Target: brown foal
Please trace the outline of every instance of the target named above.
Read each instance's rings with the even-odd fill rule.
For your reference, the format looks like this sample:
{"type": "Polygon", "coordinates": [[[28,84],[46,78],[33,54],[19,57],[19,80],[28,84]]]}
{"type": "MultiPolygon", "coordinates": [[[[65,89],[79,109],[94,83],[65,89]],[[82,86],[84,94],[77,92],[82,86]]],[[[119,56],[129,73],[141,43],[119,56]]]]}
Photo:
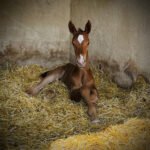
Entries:
{"type": "Polygon", "coordinates": [[[88,36],[91,30],[91,25],[90,21],[87,22],[85,26],[85,30],[80,29],[80,28],[77,30],[73,23],[70,21],[68,25],[70,31],[73,35],[72,43],[75,49],[76,63],[75,65],[70,63],[67,64],[56,68],[57,69],[51,70],[46,72],[41,75],[42,78],[40,82],[36,85],[32,87],[28,90],[28,93],[32,95],[36,95],[44,86],[54,81],[55,80],[60,80],[64,82],[67,86],[70,94],[70,98],[73,100],[77,101],[77,102],[83,99],[88,106],[88,114],[94,123],[98,122],[96,112],[96,103],[98,99],[97,89],[96,88],[92,74],[92,73],[89,67],[88,51],[87,49],[89,44],[89,40],[88,36]]]}

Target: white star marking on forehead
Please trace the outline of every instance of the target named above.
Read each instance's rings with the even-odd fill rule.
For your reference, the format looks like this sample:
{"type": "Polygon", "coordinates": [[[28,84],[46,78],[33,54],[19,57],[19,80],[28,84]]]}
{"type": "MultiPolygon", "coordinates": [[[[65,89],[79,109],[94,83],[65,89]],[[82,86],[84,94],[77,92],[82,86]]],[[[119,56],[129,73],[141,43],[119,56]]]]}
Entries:
{"type": "Polygon", "coordinates": [[[80,44],[81,44],[84,39],[83,35],[79,35],[77,39],[80,44]]]}

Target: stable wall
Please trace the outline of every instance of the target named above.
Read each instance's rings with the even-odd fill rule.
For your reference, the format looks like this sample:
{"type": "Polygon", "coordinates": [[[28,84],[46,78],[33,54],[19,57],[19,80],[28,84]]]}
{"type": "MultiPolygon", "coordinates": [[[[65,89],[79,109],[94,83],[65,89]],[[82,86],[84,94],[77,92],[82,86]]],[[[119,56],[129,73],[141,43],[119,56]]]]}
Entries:
{"type": "Polygon", "coordinates": [[[115,60],[122,66],[130,59],[133,60],[142,71],[150,72],[150,13],[150,1],[146,0],[105,0],[75,0],[77,1],[72,1],[71,6],[71,18],[77,26],[84,28],[84,25],[89,18],[92,23],[92,30],[90,36],[90,43],[89,52],[92,60],[98,59],[115,60]]]}
{"type": "Polygon", "coordinates": [[[150,27],[150,1],[146,0],[95,0],[62,0],[31,0],[25,1],[15,0],[11,1],[7,0],[0,0],[0,19],[1,17],[0,26],[0,63],[2,64],[8,61],[13,61],[22,65],[26,64],[37,63],[49,67],[61,64],[62,62],[66,62],[73,58],[74,52],[71,43],[70,37],[72,37],[68,29],[68,21],[71,19],[77,27],[82,27],[82,29],[89,18],[92,24],[92,30],[90,36],[90,44],[89,51],[91,60],[105,59],[110,60],[116,60],[122,67],[125,62],[131,59],[136,62],[136,63],[141,70],[150,73],[150,27]]]}
{"type": "Polygon", "coordinates": [[[65,62],[69,59],[69,52],[70,44],[69,37],[70,35],[68,31],[68,22],[70,18],[70,0],[28,0],[23,1],[19,0],[12,0],[14,1],[6,0],[0,0],[0,19],[1,17],[0,26],[0,63],[2,64],[7,61],[16,62],[21,65],[28,64],[33,64],[35,63],[50,67],[55,65],[59,65],[60,63],[65,62]]]}

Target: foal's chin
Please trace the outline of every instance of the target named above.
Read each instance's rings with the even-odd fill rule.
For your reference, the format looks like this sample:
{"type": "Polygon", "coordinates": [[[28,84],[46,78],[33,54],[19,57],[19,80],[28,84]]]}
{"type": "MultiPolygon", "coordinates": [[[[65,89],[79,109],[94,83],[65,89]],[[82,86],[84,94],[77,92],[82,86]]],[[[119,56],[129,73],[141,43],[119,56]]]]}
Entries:
{"type": "Polygon", "coordinates": [[[81,64],[77,62],[78,63],[76,63],[79,68],[83,68],[86,67],[86,63],[82,64],[81,64]]]}

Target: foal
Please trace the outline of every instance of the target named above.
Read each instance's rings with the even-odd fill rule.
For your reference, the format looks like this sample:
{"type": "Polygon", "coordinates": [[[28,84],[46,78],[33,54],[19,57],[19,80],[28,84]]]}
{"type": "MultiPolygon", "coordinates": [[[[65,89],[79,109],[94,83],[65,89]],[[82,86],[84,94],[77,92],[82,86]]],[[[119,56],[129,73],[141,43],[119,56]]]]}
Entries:
{"type": "Polygon", "coordinates": [[[70,98],[75,101],[79,102],[82,98],[88,106],[88,114],[90,117],[92,122],[98,122],[96,115],[96,103],[98,98],[97,89],[96,89],[94,81],[91,70],[90,71],[89,64],[88,53],[87,49],[89,44],[89,40],[88,36],[91,30],[91,25],[90,21],[87,22],[85,26],[85,30],[80,29],[80,28],[77,30],[73,23],[70,21],[68,25],[70,31],[73,35],[72,43],[74,47],[76,59],[76,63],[75,65],[70,63],[67,64],[56,68],[56,69],[49,71],[46,72],[41,75],[42,78],[40,82],[36,85],[28,90],[28,93],[32,95],[36,95],[45,85],[59,79],[60,80],[66,84],[69,90],[70,98]]]}

